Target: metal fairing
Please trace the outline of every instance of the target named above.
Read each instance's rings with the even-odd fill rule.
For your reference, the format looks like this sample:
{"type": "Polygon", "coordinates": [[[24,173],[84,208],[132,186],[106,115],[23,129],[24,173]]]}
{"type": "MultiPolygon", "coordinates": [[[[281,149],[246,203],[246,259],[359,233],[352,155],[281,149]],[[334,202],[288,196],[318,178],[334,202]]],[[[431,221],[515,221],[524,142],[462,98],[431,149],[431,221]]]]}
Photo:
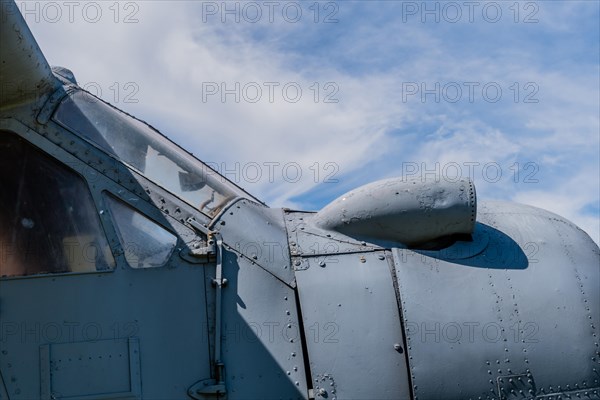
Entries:
{"type": "Polygon", "coordinates": [[[282,281],[290,286],[295,286],[294,273],[290,264],[290,254],[288,248],[287,236],[282,209],[272,209],[245,199],[240,199],[227,207],[210,227],[216,231],[221,233],[226,244],[282,281]]]}
{"type": "Polygon", "coordinates": [[[448,235],[472,232],[476,214],[476,200],[475,187],[470,179],[462,179],[455,182],[433,179],[408,179],[404,177],[396,177],[373,182],[345,193],[319,211],[312,219],[312,224],[328,231],[339,232],[357,238],[366,238],[380,240],[391,240],[408,245],[421,244],[448,235]]]}
{"type": "Polygon", "coordinates": [[[482,250],[475,240],[473,252],[464,243],[458,253],[447,249],[439,252],[397,249],[393,251],[407,342],[412,387],[415,399],[456,399],[587,398],[598,398],[600,361],[598,339],[600,296],[599,255],[598,248],[586,234],[571,223],[556,215],[533,207],[499,202],[480,203],[478,219],[479,236],[487,236],[487,245],[482,250]]]}

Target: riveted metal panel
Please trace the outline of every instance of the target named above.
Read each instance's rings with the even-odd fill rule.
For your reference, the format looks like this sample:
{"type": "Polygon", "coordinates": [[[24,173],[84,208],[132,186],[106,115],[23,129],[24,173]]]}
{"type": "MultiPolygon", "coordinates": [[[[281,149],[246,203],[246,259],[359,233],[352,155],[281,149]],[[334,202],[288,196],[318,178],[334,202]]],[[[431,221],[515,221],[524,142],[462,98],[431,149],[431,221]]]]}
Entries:
{"type": "Polygon", "coordinates": [[[326,261],[329,256],[341,253],[371,251],[381,248],[377,245],[357,240],[350,237],[334,231],[327,231],[316,226],[311,222],[315,215],[314,213],[302,212],[294,212],[288,211],[285,215],[290,250],[292,257],[301,256],[321,256],[321,261],[326,261]]]}
{"type": "Polygon", "coordinates": [[[596,388],[592,389],[585,389],[563,392],[558,393],[556,392],[549,394],[538,396],[536,396],[535,400],[572,400],[577,399],[596,400],[600,399],[600,390],[596,388]]]}
{"type": "Polygon", "coordinates": [[[214,224],[213,229],[221,233],[225,244],[248,259],[252,261],[282,281],[291,286],[295,286],[294,273],[291,267],[286,230],[283,217],[283,211],[279,209],[271,209],[244,199],[236,202],[223,211],[214,224]]]}
{"type": "Polygon", "coordinates": [[[0,36],[2,40],[0,48],[0,75],[2,86],[0,93],[0,108],[32,102],[33,104],[48,95],[61,84],[53,75],[51,69],[28,27],[15,2],[3,0],[0,6],[0,36]]]}
{"type": "Polygon", "coordinates": [[[227,284],[222,290],[222,360],[225,366],[225,377],[228,399],[306,399],[308,395],[304,359],[295,294],[294,290],[257,264],[231,251],[224,251],[223,276],[227,280],[227,284]]]}
{"type": "Polygon", "coordinates": [[[323,265],[316,256],[304,260],[310,264],[307,268],[296,273],[314,389],[315,399],[410,399],[410,394],[408,377],[399,312],[388,259],[384,251],[370,253],[337,255],[323,265]]]}
{"type": "Polygon", "coordinates": [[[44,345],[40,346],[41,400],[65,399],[99,400],[106,399],[138,399],[141,395],[141,385],[139,344],[136,338],[109,340],[44,345]]]}
{"type": "Polygon", "coordinates": [[[502,400],[520,399],[529,397],[533,397],[536,391],[535,382],[531,373],[526,374],[514,375],[508,375],[497,377],[498,397],[502,400]]]}
{"type": "Polygon", "coordinates": [[[460,247],[465,257],[451,256],[451,248],[438,252],[395,249],[394,255],[408,345],[409,363],[415,397],[421,399],[511,398],[516,394],[527,397],[587,387],[598,387],[598,332],[600,297],[599,250],[590,238],[567,221],[553,214],[531,207],[505,203],[480,204],[478,228],[480,236],[486,236],[487,244],[481,250],[481,238],[476,236],[470,246],[464,243],[460,247]],[[515,389],[509,379],[522,378],[521,388],[515,389]]]}
{"type": "MultiPolygon", "coordinates": [[[[0,367],[11,399],[27,400],[39,398],[44,374],[39,371],[45,364],[41,362],[40,345],[78,342],[85,340],[117,341],[134,335],[138,338],[143,355],[140,359],[140,370],[144,398],[182,398],[191,384],[200,379],[210,377],[206,305],[204,289],[204,268],[182,266],[174,269],[160,268],[142,270],[118,269],[113,273],[64,276],[0,281],[0,302],[2,309],[0,324],[3,330],[0,342],[0,367]],[[25,295],[28,301],[21,301],[25,295]]],[[[110,379],[108,372],[104,377],[110,379]]]]}

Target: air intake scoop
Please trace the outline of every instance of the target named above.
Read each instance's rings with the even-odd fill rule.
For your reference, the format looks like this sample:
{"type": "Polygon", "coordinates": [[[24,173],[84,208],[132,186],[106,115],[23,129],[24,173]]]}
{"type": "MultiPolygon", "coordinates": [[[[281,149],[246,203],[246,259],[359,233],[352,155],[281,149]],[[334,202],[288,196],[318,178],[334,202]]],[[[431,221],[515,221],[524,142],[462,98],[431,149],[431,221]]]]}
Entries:
{"type": "Polygon", "coordinates": [[[372,239],[398,242],[408,246],[417,245],[455,234],[471,234],[474,229],[476,217],[476,195],[474,186],[470,179],[462,179],[455,182],[416,180],[408,180],[404,178],[392,178],[371,183],[353,190],[343,195],[325,207],[313,217],[312,223],[321,229],[338,232],[356,238],[367,240],[372,239]]]}

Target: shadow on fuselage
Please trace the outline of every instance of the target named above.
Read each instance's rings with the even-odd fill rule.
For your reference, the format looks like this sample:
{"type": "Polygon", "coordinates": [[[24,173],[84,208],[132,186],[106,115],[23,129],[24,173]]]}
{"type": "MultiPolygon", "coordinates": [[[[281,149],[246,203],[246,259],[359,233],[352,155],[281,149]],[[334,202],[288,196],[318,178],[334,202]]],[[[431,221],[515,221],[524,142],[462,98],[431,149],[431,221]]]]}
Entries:
{"type": "Polygon", "coordinates": [[[528,268],[530,262],[535,262],[534,256],[538,247],[533,243],[526,243],[523,247],[505,233],[488,225],[478,222],[473,235],[468,240],[458,240],[448,247],[438,250],[412,250],[421,255],[452,263],[477,268],[523,270],[528,268]]]}
{"type": "MultiPolygon", "coordinates": [[[[244,398],[276,399],[281,398],[304,398],[306,388],[305,381],[304,362],[301,343],[301,328],[297,319],[294,291],[255,263],[229,250],[224,250],[223,255],[223,274],[227,279],[227,285],[223,288],[222,317],[222,360],[226,367],[226,380],[232,398],[240,395],[244,398]]],[[[213,293],[214,289],[209,289],[209,295],[213,293]]]]}

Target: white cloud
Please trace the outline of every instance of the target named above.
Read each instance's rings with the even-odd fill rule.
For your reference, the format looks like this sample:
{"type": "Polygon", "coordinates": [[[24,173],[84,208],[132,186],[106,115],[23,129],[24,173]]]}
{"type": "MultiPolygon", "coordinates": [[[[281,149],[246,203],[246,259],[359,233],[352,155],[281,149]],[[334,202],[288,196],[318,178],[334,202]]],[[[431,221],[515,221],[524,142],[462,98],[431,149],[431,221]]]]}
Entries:
{"type": "MultiPolygon", "coordinates": [[[[146,120],[204,160],[224,164],[231,171],[239,161],[242,169],[237,174],[238,183],[272,205],[304,206],[300,196],[322,183],[325,162],[333,162],[348,182],[370,181],[402,172],[402,161],[434,163],[497,162],[506,174],[514,161],[530,160],[547,169],[563,168],[563,173],[541,182],[532,189],[514,186],[509,179],[495,185],[475,176],[481,195],[510,199],[548,208],[585,227],[598,243],[597,218],[583,212],[582,206],[598,201],[598,106],[598,67],[580,66],[576,59],[569,65],[544,65],[544,54],[537,54],[515,42],[497,40],[488,55],[469,46],[456,47],[455,26],[432,26],[425,24],[385,23],[385,8],[370,7],[366,19],[352,14],[353,8],[340,8],[356,30],[342,24],[332,26],[327,33],[337,33],[338,46],[330,48],[333,59],[326,58],[324,49],[301,48],[300,37],[313,40],[319,35],[318,26],[281,23],[269,25],[203,23],[195,2],[140,2],[135,24],[115,23],[109,17],[94,25],[76,17],[76,23],[29,23],[49,61],[72,69],[81,84],[97,82],[105,99],[146,120]],[[489,105],[480,98],[474,103],[420,102],[417,95],[406,103],[402,97],[403,82],[458,82],[466,81],[497,82],[505,89],[503,102],[489,105]],[[254,104],[243,100],[236,104],[231,94],[223,104],[217,94],[203,101],[202,89],[212,82],[228,85],[256,83],[264,90],[262,100],[254,104]],[[510,102],[510,84],[534,82],[539,86],[538,105],[510,102]],[[297,104],[283,100],[280,88],[291,81],[302,87],[303,97],[297,104]],[[256,184],[244,179],[243,168],[253,162],[260,164],[263,176],[256,184]],[[124,84],[134,82],[140,90],[134,95],[139,104],[123,103],[124,84]],[[281,169],[289,162],[300,164],[303,175],[298,183],[281,169]],[[336,83],[338,103],[323,103],[326,82],[336,83]],[[270,103],[264,82],[279,82],[274,103],[270,103]],[[265,162],[280,162],[271,181],[265,162]],[[361,64],[358,70],[341,65],[337,58],[361,64]],[[315,81],[320,89],[318,103],[313,99],[315,81]],[[112,88],[116,82],[121,92],[116,102],[112,88]],[[314,163],[318,163],[319,177],[315,179],[314,163]],[[365,167],[375,162],[377,169],[365,167]]],[[[539,24],[528,28],[542,34],[546,30],[573,33],[578,13],[565,9],[544,8],[539,24]],[[561,9],[567,12],[556,29],[547,24],[561,9]]],[[[494,26],[474,26],[470,32],[492,38],[499,35],[494,26]]],[[[104,12],[111,16],[107,2],[104,12]]]]}
{"type": "Polygon", "coordinates": [[[600,243],[600,226],[598,217],[585,212],[585,207],[590,205],[590,201],[598,202],[597,197],[598,195],[597,186],[590,181],[590,176],[593,176],[593,171],[580,171],[576,175],[568,177],[566,181],[558,187],[551,190],[532,190],[516,194],[511,200],[523,203],[546,209],[564,217],[573,222],[589,234],[596,243],[600,243]]]}

